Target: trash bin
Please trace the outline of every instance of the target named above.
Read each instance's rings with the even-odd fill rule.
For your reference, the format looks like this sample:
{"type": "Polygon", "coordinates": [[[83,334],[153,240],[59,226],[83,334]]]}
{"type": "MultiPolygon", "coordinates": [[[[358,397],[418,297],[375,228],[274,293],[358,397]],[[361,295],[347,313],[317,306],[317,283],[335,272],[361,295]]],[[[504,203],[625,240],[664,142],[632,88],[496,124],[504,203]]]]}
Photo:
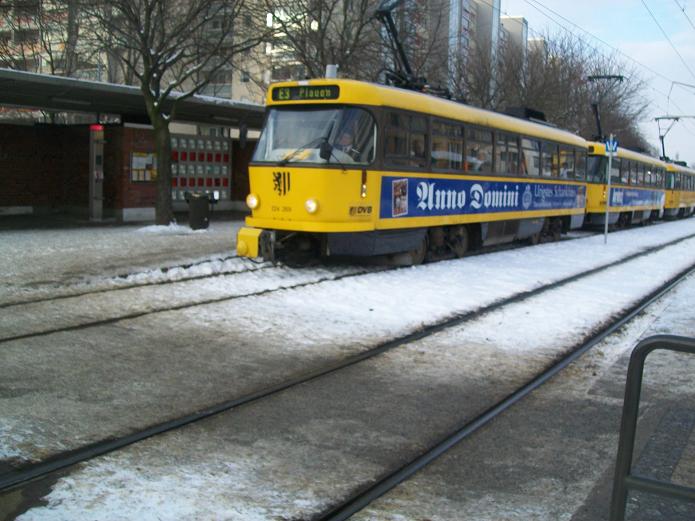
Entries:
{"type": "Polygon", "coordinates": [[[189,227],[194,230],[203,229],[207,229],[209,225],[210,211],[210,200],[207,194],[195,193],[186,193],[186,200],[189,205],[189,227]]]}

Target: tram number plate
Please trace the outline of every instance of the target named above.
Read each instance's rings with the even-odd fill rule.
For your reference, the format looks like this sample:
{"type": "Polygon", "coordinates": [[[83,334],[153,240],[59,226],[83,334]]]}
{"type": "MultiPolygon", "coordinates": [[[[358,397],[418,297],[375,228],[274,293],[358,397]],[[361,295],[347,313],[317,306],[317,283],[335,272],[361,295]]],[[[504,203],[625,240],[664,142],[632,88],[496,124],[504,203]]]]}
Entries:
{"type": "Polygon", "coordinates": [[[288,206],[272,206],[271,209],[272,212],[290,212],[292,211],[292,207],[288,206]]]}

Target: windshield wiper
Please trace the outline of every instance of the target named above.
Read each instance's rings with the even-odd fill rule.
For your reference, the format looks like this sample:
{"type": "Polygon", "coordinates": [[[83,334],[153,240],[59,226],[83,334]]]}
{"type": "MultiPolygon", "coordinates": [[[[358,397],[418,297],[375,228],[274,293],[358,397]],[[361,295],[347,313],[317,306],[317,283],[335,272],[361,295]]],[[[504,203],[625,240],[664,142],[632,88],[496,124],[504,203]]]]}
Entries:
{"type": "Polygon", "coordinates": [[[285,166],[289,161],[295,157],[301,152],[320,143],[328,143],[329,138],[334,126],[335,122],[336,121],[332,121],[330,126],[325,136],[320,137],[312,140],[306,144],[296,149],[290,153],[277,163],[280,166],[285,166]]]}

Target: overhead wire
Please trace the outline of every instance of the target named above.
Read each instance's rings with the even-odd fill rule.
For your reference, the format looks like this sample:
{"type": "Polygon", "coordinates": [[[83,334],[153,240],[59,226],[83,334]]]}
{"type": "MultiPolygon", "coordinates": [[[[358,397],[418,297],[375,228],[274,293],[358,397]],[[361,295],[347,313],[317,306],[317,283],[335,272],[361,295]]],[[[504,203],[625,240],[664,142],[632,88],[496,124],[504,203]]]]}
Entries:
{"type": "Polygon", "coordinates": [[[645,0],[641,0],[641,2],[650,15],[654,22],[661,31],[664,36],[684,66],[695,79],[695,73],[686,62],[681,54],[675,46],[673,42],[668,35],[656,18],[655,16],[647,4],[645,0]]]}
{"type": "Polygon", "coordinates": [[[528,4],[567,32],[579,38],[599,53],[603,54],[599,49],[591,45],[582,38],[569,29],[541,9],[544,9],[570,24],[612,50],[638,65],[644,69],[670,83],[674,81],[670,78],[639,61],[618,48],[612,45],[569,19],[558,13],[538,0],[523,0],[528,4]]]}
{"type": "MultiPolygon", "coordinates": [[[[663,80],[668,82],[672,85],[679,85],[677,82],[641,62],[582,27],[544,4],[539,0],[523,0],[528,4],[556,25],[569,34],[577,38],[595,52],[608,58],[609,56],[601,49],[588,41],[543,10],[543,8],[562,20],[570,24],[597,41],[663,80]]],[[[671,95],[650,85],[646,85],[649,89],[666,99],[667,105],[673,105],[680,113],[685,113],[681,107],[671,99],[671,95]]],[[[545,34],[536,30],[526,21],[527,27],[529,32],[540,38],[545,38],[545,34]]],[[[682,129],[689,134],[695,135],[694,131],[689,126],[684,119],[682,129]]],[[[500,9],[500,13],[510,17],[517,23],[522,24],[521,20],[500,9]]],[[[495,7],[489,0],[477,0],[480,2],[494,9],[495,7]]],[[[668,112],[668,106],[666,111],[664,111],[660,105],[653,101],[654,104],[663,112],[668,112]]]]}
{"type": "MultiPolygon", "coordinates": [[[[605,52],[589,42],[549,14],[548,12],[566,22],[612,50],[626,58],[637,65],[672,85],[679,85],[676,81],[646,65],[618,48],[612,45],[556,11],[542,3],[540,0],[523,0],[529,5],[567,33],[577,38],[599,54],[606,56],[605,52]]],[[[670,95],[648,84],[648,88],[666,99],[668,104],[672,105],[683,114],[683,109],[674,101],[670,97],[670,95]]],[[[695,135],[693,131],[687,124],[682,127],[688,134],[695,135]]],[[[529,23],[529,31],[544,36],[532,29],[529,23]]],[[[485,0],[479,0],[492,7],[494,6],[485,0]]],[[[509,16],[506,12],[505,15],[509,16]]]]}
{"type": "Polygon", "coordinates": [[[680,5],[677,0],[674,0],[674,1],[690,24],[693,29],[695,29],[695,25],[688,15],[686,11],[685,12],[685,7],[680,5]]]}

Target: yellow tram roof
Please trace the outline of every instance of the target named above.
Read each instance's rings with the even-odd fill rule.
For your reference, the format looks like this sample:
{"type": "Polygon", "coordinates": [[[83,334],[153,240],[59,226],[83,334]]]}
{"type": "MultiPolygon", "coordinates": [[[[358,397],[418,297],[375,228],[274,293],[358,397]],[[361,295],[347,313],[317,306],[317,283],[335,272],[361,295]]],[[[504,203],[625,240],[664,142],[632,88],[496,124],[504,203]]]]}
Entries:
{"type": "Polygon", "coordinates": [[[384,85],[345,79],[316,79],[277,83],[270,86],[267,95],[267,106],[319,104],[347,104],[388,107],[414,111],[440,117],[498,129],[586,148],[587,144],[586,140],[568,131],[479,108],[427,94],[384,85]],[[273,88],[304,86],[336,86],[340,89],[338,99],[281,101],[272,99],[273,88]]]}
{"type": "Polygon", "coordinates": [[[666,163],[666,168],[668,172],[685,173],[692,175],[695,175],[695,169],[669,162],[670,163],[666,163]]]}
{"type": "MultiPolygon", "coordinates": [[[[667,163],[657,158],[641,153],[620,147],[618,147],[617,154],[618,157],[656,165],[662,168],[667,168],[667,163]]],[[[607,155],[605,143],[599,142],[588,142],[588,151],[590,155],[599,155],[603,156],[607,155]]]]}

